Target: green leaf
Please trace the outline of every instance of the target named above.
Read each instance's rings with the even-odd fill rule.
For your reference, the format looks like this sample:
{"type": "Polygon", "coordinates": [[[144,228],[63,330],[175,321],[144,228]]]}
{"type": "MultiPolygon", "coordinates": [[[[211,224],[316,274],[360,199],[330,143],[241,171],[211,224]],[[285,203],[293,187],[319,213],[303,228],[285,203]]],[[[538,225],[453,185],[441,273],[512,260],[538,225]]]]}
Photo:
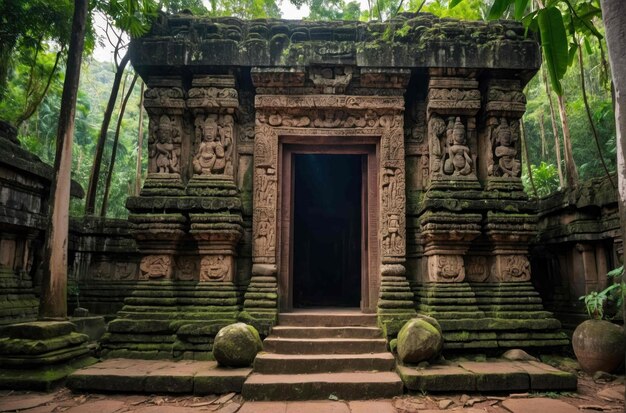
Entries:
{"type": "Polygon", "coordinates": [[[500,18],[506,11],[509,7],[515,0],[495,0],[492,6],[489,11],[488,18],[490,20],[494,20],[500,18]]]}
{"type": "Polygon", "coordinates": [[[617,277],[621,277],[624,271],[624,267],[623,265],[610,271],[607,274],[608,277],[616,278],[617,277]]]}
{"type": "Polygon", "coordinates": [[[449,4],[448,8],[451,9],[457,6],[462,0],[451,0],[449,4]]]}
{"type": "Polygon", "coordinates": [[[578,49],[577,45],[574,43],[570,43],[568,54],[568,66],[571,66],[573,63],[576,56],[578,49]]]}
{"type": "Polygon", "coordinates": [[[567,69],[568,63],[568,46],[567,37],[563,20],[561,13],[556,7],[550,7],[539,10],[538,15],[538,24],[541,37],[541,44],[545,58],[545,63],[549,73],[552,86],[557,95],[561,96],[563,92],[560,81],[563,77],[567,69]]]}
{"type": "Polygon", "coordinates": [[[522,24],[525,26],[526,30],[530,30],[534,32],[538,32],[537,15],[538,11],[534,11],[534,12],[528,14],[522,18],[522,24]]]}
{"type": "Polygon", "coordinates": [[[522,20],[525,11],[528,6],[529,0],[515,0],[515,9],[514,16],[515,20],[522,20]]]}

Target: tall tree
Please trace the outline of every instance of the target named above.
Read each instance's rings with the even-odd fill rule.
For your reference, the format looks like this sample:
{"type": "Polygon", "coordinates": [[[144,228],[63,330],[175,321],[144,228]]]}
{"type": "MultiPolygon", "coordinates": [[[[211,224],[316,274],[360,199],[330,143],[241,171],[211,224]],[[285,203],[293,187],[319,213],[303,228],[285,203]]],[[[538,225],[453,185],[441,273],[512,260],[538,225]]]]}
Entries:
{"type": "Polygon", "coordinates": [[[110,188],[115,164],[120,133],[123,118],[128,101],[134,89],[134,86],[138,76],[135,72],[129,88],[122,102],[118,119],[111,153],[111,157],[105,183],[104,193],[103,198],[100,215],[102,217],[106,217],[106,213],[108,206],[110,188]]]}
{"type": "MultiPolygon", "coordinates": [[[[617,156],[618,194],[621,222],[622,240],[626,240],[626,47],[626,8],[623,0],[601,0],[603,20],[605,27],[612,78],[615,91],[615,108],[617,156]]],[[[626,320],[626,306],[622,305],[623,315],[626,320]]],[[[623,264],[626,264],[626,248],[624,248],[623,264]]],[[[624,272],[622,282],[626,282],[626,272],[624,272]]]]}
{"type": "Polygon", "coordinates": [[[88,8],[88,0],[75,0],[74,12],[72,20],[72,31],[71,36],[57,132],[57,147],[55,160],[54,173],[51,184],[49,221],[45,247],[44,268],[39,313],[40,319],[65,319],[67,315],[67,286],[69,210],[71,175],[73,132],[81,64],[85,40],[86,25],[88,8]]]}
{"type": "Polygon", "coordinates": [[[96,146],[85,202],[85,215],[94,215],[96,204],[96,199],[103,154],[111,119],[117,98],[122,77],[126,66],[131,58],[128,49],[127,36],[137,36],[145,33],[150,27],[152,19],[156,14],[157,6],[153,0],[129,0],[121,2],[117,1],[102,2],[99,6],[107,18],[106,27],[107,38],[114,48],[114,57],[116,69],[115,77],[107,106],[105,110],[101,127],[96,146]],[[118,61],[118,55],[123,52],[122,58],[118,61]]]}

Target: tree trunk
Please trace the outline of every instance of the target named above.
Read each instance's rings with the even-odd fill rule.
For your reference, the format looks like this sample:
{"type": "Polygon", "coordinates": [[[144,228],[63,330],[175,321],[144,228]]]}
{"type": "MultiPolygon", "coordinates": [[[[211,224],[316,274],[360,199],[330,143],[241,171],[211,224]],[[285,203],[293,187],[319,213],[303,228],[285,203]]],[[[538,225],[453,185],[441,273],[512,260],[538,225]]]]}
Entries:
{"type": "Polygon", "coordinates": [[[569,189],[573,189],[577,187],[579,178],[576,165],[573,156],[570,133],[565,104],[565,99],[563,95],[557,95],[557,99],[563,134],[564,153],[565,159],[567,185],[569,189]]]}
{"type": "Polygon", "coordinates": [[[88,0],[75,0],[72,30],[69,49],[57,131],[57,145],[54,174],[51,183],[49,219],[45,248],[44,265],[39,312],[40,319],[67,319],[67,288],[69,212],[71,177],[73,133],[81,64],[85,38],[86,22],[88,7],[88,0]]]}
{"type": "Polygon", "coordinates": [[[137,160],[136,165],[135,188],[134,195],[139,196],[141,188],[142,174],[142,160],[143,138],[143,112],[144,84],[142,80],[141,85],[139,108],[139,117],[138,140],[137,160]]]}
{"type": "Polygon", "coordinates": [[[543,109],[542,109],[539,114],[540,138],[541,136],[541,160],[544,161],[547,157],[547,147],[545,134],[544,121],[544,114],[543,109]]]}
{"type": "Polygon", "coordinates": [[[97,190],[103,154],[109,126],[119,90],[120,83],[126,66],[131,56],[127,51],[121,60],[116,72],[108,103],[105,111],[101,128],[96,146],[93,163],[86,195],[85,208],[85,215],[93,215],[95,210],[95,206],[97,190]]]}
{"type": "Polygon", "coordinates": [[[110,188],[116,157],[117,148],[119,140],[119,136],[121,128],[121,125],[127,103],[132,93],[138,75],[135,73],[128,90],[123,100],[118,118],[111,155],[111,159],[108,170],[103,198],[100,215],[102,217],[106,217],[106,213],[108,205],[108,201],[110,188]]]}
{"type": "Polygon", "coordinates": [[[599,158],[604,169],[606,175],[613,189],[616,189],[612,178],[607,166],[602,152],[598,134],[595,124],[592,117],[591,110],[589,105],[588,100],[586,89],[586,85],[584,73],[584,66],[583,51],[581,46],[579,42],[578,46],[579,64],[581,80],[581,90],[584,104],[587,116],[594,138],[598,152],[599,158]]]}
{"type": "Polygon", "coordinates": [[[533,178],[531,165],[529,157],[528,149],[526,141],[526,136],[524,124],[523,119],[519,119],[520,127],[520,132],[521,142],[523,149],[522,155],[525,159],[525,162],[527,167],[529,179],[536,199],[538,195],[536,187],[534,183],[534,178],[533,178]]]}
{"type": "MultiPolygon", "coordinates": [[[[615,112],[617,155],[618,197],[621,221],[622,242],[626,242],[626,47],[626,17],[623,0],[601,0],[601,4],[610,64],[613,83],[615,90],[615,112]]],[[[626,248],[624,248],[623,255],[623,264],[626,264],[626,248]]],[[[623,315],[626,321],[626,306],[622,305],[623,315]]],[[[626,273],[625,271],[622,282],[626,282],[626,273]]]]}
{"type": "Polygon", "coordinates": [[[557,126],[555,113],[552,99],[551,90],[547,78],[546,70],[542,65],[542,74],[543,82],[545,87],[546,93],[549,103],[551,119],[551,123],[555,142],[555,152],[557,163],[557,168],[559,179],[560,187],[563,188],[565,187],[565,182],[562,170],[561,154],[560,149],[559,135],[557,126]]]}

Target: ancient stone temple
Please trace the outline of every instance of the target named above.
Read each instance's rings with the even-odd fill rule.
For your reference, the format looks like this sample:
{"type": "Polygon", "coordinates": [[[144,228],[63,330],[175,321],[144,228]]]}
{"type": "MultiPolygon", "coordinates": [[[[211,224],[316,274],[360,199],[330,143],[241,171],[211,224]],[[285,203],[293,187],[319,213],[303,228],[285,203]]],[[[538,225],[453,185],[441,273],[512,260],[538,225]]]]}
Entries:
{"type": "MultiPolygon", "coordinates": [[[[436,318],[444,332],[444,354],[471,352],[500,354],[511,347],[546,352],[569,344],[558,320],[546,309],[533,285],[528,249],[537,232],[537,202],[528,200],[521,183],[522,131],[519,124],[527,103],[522,89],[540,66],[540,49],[520,24],[508,21],[464,22],[421,14],[402,14],[388,22],[323,22],[194,17],[186,15],[161,15],[147,35],[131,42],[131,63],[146,83],[145,106],[150,120],[148,173],[139,196],[128,198],[129,221],[84,221],[72,234],[73,269],[81,284],[81,304],[98,313],[117,313],[101,343],[103,358],[211,360],[215,334],[224,326],[240,320],[256,327],[264,339],[265,352],[257,355],[253,374],[237,382],[223,378],[217,389],[194,383],[195,392],[240,391],[249,399],[327,396],[331,391],[348,398],[356,390],[363,397],[391,397],[404,389],[390,348],[404,322],[421,314],[436,318]],[[320,384],[314,373],[343,371],[370,372],[320,384]],[[302,373],[300,393],[294,394],[293,380],[285,375],[302,373]]],[[[559,381],[528,381],[528,374],[515,371],[522,384],[504,383],[509,391],[575,388],[575,376],[559,381]]],[[[463,370],[454,374],[464,387],[433,390],[496,390],[504,384],[476,384],[477,373],[463,370]]],[[[116,390],[84,374],[72,377],[71,386],[79,389],[116,390]]],[[[408,389],[430,389],[412,371],[400,374],[408,389]]],[[[146,383],[137,381],[137,390],[158,391],[146,383]]],[[[128,379],[123,390],[136,390],[128,379]]]]}

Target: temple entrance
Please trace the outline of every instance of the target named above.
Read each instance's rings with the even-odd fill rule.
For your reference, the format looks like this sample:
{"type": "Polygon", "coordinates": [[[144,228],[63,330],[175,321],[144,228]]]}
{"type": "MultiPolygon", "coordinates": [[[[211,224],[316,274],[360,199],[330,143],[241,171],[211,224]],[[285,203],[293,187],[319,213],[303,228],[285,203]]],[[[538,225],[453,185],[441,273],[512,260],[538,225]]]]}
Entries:
{"type": "Polygon", "coordinates": [[[351,154],[294,154],[293,162],[293,306],[297,308],[308,307],[359,307],[361,303],[363,199],[363,188],[364,156],[351,154]]]}

